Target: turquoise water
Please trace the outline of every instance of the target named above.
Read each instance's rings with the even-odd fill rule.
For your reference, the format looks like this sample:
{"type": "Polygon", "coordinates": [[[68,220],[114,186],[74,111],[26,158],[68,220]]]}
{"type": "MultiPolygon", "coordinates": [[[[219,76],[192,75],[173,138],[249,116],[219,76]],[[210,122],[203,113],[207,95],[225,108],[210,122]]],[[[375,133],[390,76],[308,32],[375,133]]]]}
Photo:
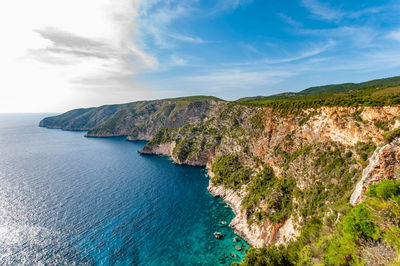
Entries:
{"type": "Polygon", "coordinates": [[[219,199],[213,198],[206,189],[208,182],[203,168],[175,165],[168,158],[156,156],[143,156],[136,153],[146,142],[128,142],[121,138],[96,139],[83,137],[84,133],[39,128],[37,124],[44,115],[0,115],[0,265],[31,264],[129,265],[227,265],[244,257],[244,251],[236,251],[234,246],[243,244],[247,250],[247,244],[241,239],[238,245],[231,240],[236,236],[230,226],[221,226],[220,221],[230,222],[233,217],[232,211],[219,199]],[[217,240],[214,235],[215,230],[224,234],[224,240],[217,240]],[[235,259],[231,257],[230,252],[239,255],[235,259]]]}

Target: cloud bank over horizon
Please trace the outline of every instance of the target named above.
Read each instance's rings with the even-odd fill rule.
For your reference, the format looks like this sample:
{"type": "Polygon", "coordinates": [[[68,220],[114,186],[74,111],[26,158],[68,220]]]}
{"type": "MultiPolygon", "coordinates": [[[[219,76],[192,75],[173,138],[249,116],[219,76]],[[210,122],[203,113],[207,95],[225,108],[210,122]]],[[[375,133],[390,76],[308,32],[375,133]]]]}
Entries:
{"type": "Polygon", "coordinates": [[[230,100],[246,96],[266,95],[287,91],[298,91],[310,86],[334,83],[363,81],[400,74],[400,24],[397,19],[400,14],[400,5],[394,1],[365,1],[358,3],[345,1],[295,0],[283,3],[279,1],[243,0],[200,1],[196,0],[119,0],[15,0],[0,2],[0,27],[3,37],[0,45],[1,65],[3,72],[1,84],[0,112],[60,112],[75,108],[159,98],[200,94],[216,96],[230,100]]]}

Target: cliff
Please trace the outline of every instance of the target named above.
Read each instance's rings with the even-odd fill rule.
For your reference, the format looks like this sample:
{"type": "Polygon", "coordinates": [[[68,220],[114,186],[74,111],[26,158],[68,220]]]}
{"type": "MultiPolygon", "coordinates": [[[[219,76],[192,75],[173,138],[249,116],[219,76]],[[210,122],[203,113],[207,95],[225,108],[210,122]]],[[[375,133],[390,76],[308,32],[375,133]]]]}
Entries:
{"type": "MultiPolygon", "coordinates": [[[[301,230],[313,215],[317,214],[323,217],[334,214],[338,220],[341,211],[335,210],[336,205],[349,202],[351,194],[358,181],[365,177],[377,151],[382,154],[381,159],[374,168],[380,167],[382,173],[378,179],[394,178],[392,171],[400,165],[397,141],[374,150],[377,146],[382,145],[385,132],[392,130],[400,125],[399,117],[400,107],[395,106],[373,107],[326,107],[305,109],[289,115],[284,115],[270,108],[250,107],[230,103],[221,106],[215,116],[205,121],[173,129],[161,129],[140,152],[148,154],[159,154],[171,157],[175,163],[207,166],[210,179],[209,191],[212,195],[221,197],[231,206],[236,216],[230,226],[253,247],[275,244],[286,244],[300,236],[301,230]]],[[[363,192],[370,185],[363,182],[363,192]]]]}
{"type": "MultiPolygon", "coordinates": [[[[347,263],[379,263],[363,251],[368,250],[393,249],[394,244],[383,243],[383,238],[400,239],[400,234],[393,236],[394,232],[400,232],[400,228],[377,217],[367,218],[369,212],[380,204],[385,208],[390,204],[372,199],[368,191],[386,180],[397,180],[400,166],[400,105],[399,88],[369,88],[359,94],[351,90],[345,95],[329,95],[328,100],[321,96],[303,97],[291,99],[291,95],[277,96],[279,100],[270,100],[241,104],[202,96],[149,101],[87,109],[77,109],[55,117],[46,118],[40,122],[40,126],[70,130],[88,130],[86,137],[126,136],[128,140],[150,140],[139,153],[169,156],[177,164],[206,166],[210,180],[208,190],[212,195],[223,198],[232,208],[235,214],[230,226],[253,247],[261,248],[259,253],[250,253],[248,260],[278,256],[306,265],[319,263],[336,264],[335,257],[347,263]],[[356,232],[361,225],[342,225],[354,220],[363,222],[373,220],[382,235],[363,233],[362,237],[349,234],[346,230],[356,232]],[[336,250],[349,246],[353,248],[336,255],[336,250]],[[365,218],[353,218],[360,214],[359,205],[365,218]],[[387,223],[392,225],[389,233],[385,230],[387,223]],[[272,247],[280,245],[285,247],[277,250],[272,247]],[[340,243],[335,242],[335,238],[342,239],[340,243]],[[266,252],[262,247],[268,247],[266,252]]],[[[395,251],[388,255],[392,260],[399,252],[395,251]]],[[[388,188],[379,188],[374,197],[388,188]]],[[[388,191],[396,191],[394,182],[388,191]]],[[[353,88],[351,84],[342,88],[353,88]]]]}
{"type": "Polygon", "coordinates": [[[60,115],[46,118],[39,122],[39,127],[56,128],[66,130],[77,130],[88,131],[86,137],[104,137],[127,136],[127,140],[150,140],[153,135],[161,128],[173,128],[182,126],[185,124],[198,122],[204,120],[213,115],[218,104],[223,104],[223,101],[215,97],[205,96],[191,96],[178,98],[148,101],[140,101],[131,103],[114,105],[107,105],[94,108],[78,109],[70,111],[60,115]]]}

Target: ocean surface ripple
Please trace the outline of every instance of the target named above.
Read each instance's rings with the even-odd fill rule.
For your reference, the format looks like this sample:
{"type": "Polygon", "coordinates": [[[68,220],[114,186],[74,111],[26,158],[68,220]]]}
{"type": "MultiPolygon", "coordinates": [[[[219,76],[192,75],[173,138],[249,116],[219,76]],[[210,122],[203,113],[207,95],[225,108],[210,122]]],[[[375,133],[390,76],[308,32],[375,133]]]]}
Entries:
{"type": "Polygon", "coordinates": [[[220,221],[230,222],[234,215],[221,199],[213,198],[206,189],[208,182],[203,168],[175,165],[168,158],[156,156],[141,156],[137,152],[146,142],[128,142],[121,138],[85,138],[83,133],[40,128],[36,125],[45,115],[20,115],[0,115],[0,265],[57,265],[61,264],[78,265],[227,265],[244,257],[245,251],[236,251],[235,246],[243,245],[245,250],[249,246],[242,240],[236,244],[231,240],[236,236],[231,228],[223,225],[220,221]],[[217,240],[213,235],[217,231],[224,235],[224,240],[217,240]],[[230,253],[238,256],[234,259],[230,253]]]}

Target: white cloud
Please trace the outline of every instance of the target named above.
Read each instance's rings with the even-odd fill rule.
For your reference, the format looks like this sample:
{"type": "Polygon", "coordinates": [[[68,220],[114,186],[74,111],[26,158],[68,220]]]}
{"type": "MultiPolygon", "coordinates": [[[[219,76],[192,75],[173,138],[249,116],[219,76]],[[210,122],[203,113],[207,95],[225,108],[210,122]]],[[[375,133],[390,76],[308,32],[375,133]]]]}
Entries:
{"type": "Polygon", "coordinates": [[[188,63],[186,59],[180,57],[175,55],[173,55],[170,57],[171,65],[174,66],[184,66],[188,64],[186,63],[188,63]]]}
{"type": "Polygon", "coordinates": [[[119,1],[105,0],[34,0],[14,0],[0,2],[0,31],[2,35],[0,46],[0,67],[3,74],[0,83],[0,112],[62,111],[74,107],[134,100],[138,98],[148,97],[150,92],[144,90],[144,85],[132,80],[132,75],[144,69],[157,67],[157,60],[143,50],[137,40],[138,31],[136,23],[139,0],[123,0],[119,1]]]}
{"type": "Polygon", "coordinates": [[[349,18],[356,19],[366,15],[378,13],[386,9],[390,9],[393,8],[389,5],[383,6],[371,7],[355,11],[345,11],[342,9],[336,7],[332,7],[329,2],[324,2],[317,0],[301,0],[301,4],[306,8],[318,19],[330,21],[335,21],[337,22],[344,18],[349,18]]]}
{"type": "Polygon", "coordinates": [[[209,41],[204,40],[198,37],[193,37],[185,35],[173,33],[169,33],[168,36],[174,39],[185,42],[194,43],[202,44],[203,43],[209,43],[209,41]]]}
{"type": "Polygon", "coordinates": [[[376,41],[376,37],[379,35],[377,30],[373,28],[366,26],[343,26],[339,27],[326,29],[296,29],[295,34],[312,35],[319,37],[335,39],[339,42],[347,42],[348,47],[365,48],[370,46],[374,46],[376,41]]]}
{"type": "Polygon", "coordinates": [[[326,20],[338,20],[342,18],[345,14],[344,12],[338,9],[332,8],[328,3],[317,1],[319,0],[302,0],[302,5],[308,9],[310,9],[308,10],[319,18],[326,20]]]}
{"type": "Polygon", "coordinates": [[[398,30],[392,31],[386,36],[389,38],[393,40],[400,41],[400,29],[398,30]]]}
{"type": "Polygon", "coordinates": [[[321,44],[321,43],[310,44],[307,46],[311,47],[306,50],[301,51],[296,55],[291,56],[287,57],[277,58],[262,58],[261,60],[246,62],[232,63],[226,65],[235,66],[249,66],[254,65],[263,66],[279,64],[288,63],[297,61],[318,55],[326,51],[327,51],[334,46],[335,46],[336,42],[332,40],[328,40],[327,42],[321,44]]]}
{"type": "Polygon", "coordinates": [[[295,20],[291,17],[285,14],[281,13],[277,14],[280,16],[282,20],[286,22],[288,24],[295,27],[299,27],[303,26],[303,24],[295,20]]]}

